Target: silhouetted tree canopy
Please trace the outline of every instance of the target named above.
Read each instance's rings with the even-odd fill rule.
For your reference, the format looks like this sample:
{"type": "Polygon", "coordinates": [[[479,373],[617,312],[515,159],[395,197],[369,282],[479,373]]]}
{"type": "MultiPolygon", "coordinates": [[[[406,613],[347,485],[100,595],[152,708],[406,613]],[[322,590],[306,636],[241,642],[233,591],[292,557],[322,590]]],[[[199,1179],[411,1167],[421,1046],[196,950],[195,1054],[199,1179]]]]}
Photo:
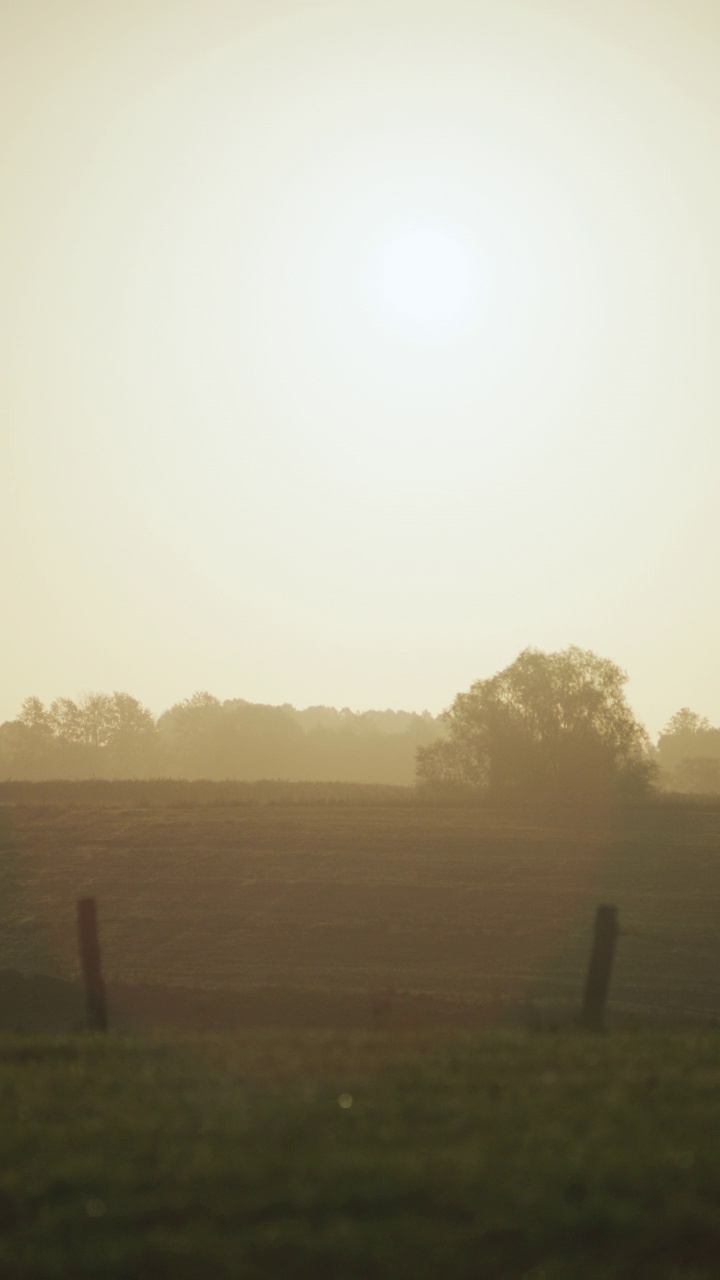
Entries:
{"type": "Polygon", "coordinates": [[[36,697],[26,698],[16,719],[0,725],[0,777],[21,779],[158,777],[261,780],[324,781],[410,785],[413,781],[415,749],[437,736],[441,728],[431,715],[389,710],[354,713],[349,708],[269,706],[238,699],[221,701],[207,692],[198,692],[164,712],[158,720],[131,695],[117,692],[111,695],[90,693],[77,700],[58,698],[47,707],[36,697]]]}
{"type": "Polygon", "coordinates": [[[510,665],[492,677],[475,682],[467,692],[459,693],[444,716],[449,736],[419,749],[417,755],[417,779],[423,785],[467,788],[498,800],[548,799],[586,800],[620,794],[640,794],[650,787],[654,771],[646,732],[633,715],[624,697],[625,674],[613,662],[574,646],[551,654],[528,648],[510,665]]]}
{"type": "Polygon", "coordinates": [[[661,784],[664,788],[686,792],[717,794],[720,790],[720,729],[713,727],[708,719],[684,706],[671,717],[658,739],[657,750],[661,784]]]}
{"type": "Polygon", "coordinates": [[[16,720],[0,725],[0,769],[11,776],[27,778],[89,776],[99,771],[107,776],[129,776],[136,772],[137,760],[142,760],[144,773],[153,772],[156,733],[153,715],[131,695],[121,692],[111,694],[89,693],[77,700],[58,698],[47,708],[38,697],[26,697],[16,720]]]}

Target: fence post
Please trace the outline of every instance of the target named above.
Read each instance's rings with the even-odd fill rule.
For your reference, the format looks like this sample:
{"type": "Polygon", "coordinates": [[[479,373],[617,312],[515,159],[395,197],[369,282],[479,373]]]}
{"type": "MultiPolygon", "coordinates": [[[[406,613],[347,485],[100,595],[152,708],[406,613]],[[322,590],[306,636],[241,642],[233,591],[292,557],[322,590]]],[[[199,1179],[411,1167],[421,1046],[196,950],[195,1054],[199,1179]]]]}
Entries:
{"type": "Polygon", "coordinates": [[[597,908],[595,919],[593,946],[587,973],[583,1005],[580,1020],[581,1025],[587,1029],[600,1031],[603,1027],[605,1007],[610,981],[618,933],[617,910],[614,906],[602,905],[597,908]]]}
{"type": "Polygon", "coordinates": [[[79,898],[77,906],[78,932],[81,964],[86,996],[87,1024],[89,1030],[102,1031],[107,1030],[107,1016],[105,987],[101,968],[100,951],[98,938],[96,900],[92,898],[79,898]]]}

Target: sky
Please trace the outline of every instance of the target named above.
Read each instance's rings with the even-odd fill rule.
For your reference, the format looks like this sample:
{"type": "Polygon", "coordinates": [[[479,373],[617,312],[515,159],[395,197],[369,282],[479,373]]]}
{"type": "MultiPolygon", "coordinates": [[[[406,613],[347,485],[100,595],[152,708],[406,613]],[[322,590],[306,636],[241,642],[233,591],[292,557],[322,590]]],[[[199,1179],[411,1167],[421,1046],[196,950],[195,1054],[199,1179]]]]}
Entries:
{"type": "Polygon", "coordinates": [[[0,720],[16,716],[22,700],[126,689],[157,712],[199,689],[258,702],[442,710],[458,692],[510,663],[523,648],[588,647],[627,670],[632,708],[654,735],[683,704],[720,723],[718,551],[720,526],[720,4],[706,0],[2,0],[0,17],[0,384],[4,634],[0,720]]]}

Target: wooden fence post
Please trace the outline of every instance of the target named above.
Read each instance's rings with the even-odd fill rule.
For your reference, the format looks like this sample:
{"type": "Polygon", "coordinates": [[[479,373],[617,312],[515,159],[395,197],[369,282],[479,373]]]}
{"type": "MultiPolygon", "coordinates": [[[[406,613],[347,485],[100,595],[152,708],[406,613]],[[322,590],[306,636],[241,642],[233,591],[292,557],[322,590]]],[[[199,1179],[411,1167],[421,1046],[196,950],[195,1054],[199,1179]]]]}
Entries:
{"type": "Polygon", "coordinates": [[[86,996],[87,1024],[89,1030],[102,1031],[107,1030],[107,1015],[105,986],[102,974],[97,926],[96,900],[92,898],[79,898],[77,906],[78,932],[81,964],[86,996]]]}
{"type": "Polygon", "coordinates": [[[595,919],[593,946],[586,979],[584,998],[580,1021],[581,1025],[588,1029],[600,1031],[603,1027],[605,1007],[610,981],[618,933],[617,910],[614,906],[602,905],[597,908],[595,919]]]}

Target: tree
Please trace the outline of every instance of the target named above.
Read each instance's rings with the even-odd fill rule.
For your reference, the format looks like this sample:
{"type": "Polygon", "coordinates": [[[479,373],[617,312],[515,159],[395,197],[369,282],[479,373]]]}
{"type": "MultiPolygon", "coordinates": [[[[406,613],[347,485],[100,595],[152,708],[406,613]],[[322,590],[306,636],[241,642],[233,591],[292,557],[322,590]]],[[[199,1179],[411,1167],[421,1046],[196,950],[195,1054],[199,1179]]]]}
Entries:
{"type": "Polygon", "coordinates": [[[115,691],[108,700],[107,709],[107,718],[110,728],[108,741],[114,744],[118,742],[136,741],[154,733],[155,722],[151,712],[134,697],[125,692],[115,691]]]}
{"type": "Polygon", "coordinates": [[[620,793],[642,794],[650,788],[654,771],[647,733],[635,719],[624,697],[625,674],[612,662],[573,645],[564,651],[545,653],[528,647],[513,663],[489,679],[476,681],[467,692],[460,693],[443,716],[448,737],[417,750],[417,779],[421,785],[456,785],[500,800],[535,799],[593,799],[620,793]]]}
{"type": "Polygon", "coordinates": [[[683,707],[671,717],[664,729],[661,736],[678,736],[683,735],[692,737],[700,733],[711,729],[710,722],[707,717],[703,717],[686,707],[683,707]]]}
{"type": "Polygon", "coordinates": [[[103,750],[104,768],[114,776],[146,776],[153,773],[158,763],[158,737],[153,714],[134,697],[125,692],[114,691],[105,708],[105,718],[108,728],[106,744],[103,750]]]}
{"type": "Polygon", "coordinates": [[[17,721],[27,727],[29,731],[36,734],[45,741],[49,741],[53,735],[53,731],[49,713],[40,699],[34,695],[24,699],[17,721]]]}
{"type": "Polygon", "coordinates": [[[302,748],[303,732],[287,708],[253,704],[239,698],[222,703],[207,692],[199,692],[163,713],[158,723],[172,766],[184,776],[217,778],[238,777],[253,779],[287,776],[297,771],[302,748]]]}
{"type": "Polygon", "coordinates": [[[662,771],[661,781],[664,786],[682,791],[713,792],[718,790],[718,763],[720,759],[720,729],[713,727],[708,719],[684,706],[671,717],[658,739],[657,747],[658,761],[662,771]]]}
{"type": "Polygon", "coordinates": [[[5,722],[0,728],[0,754],[3,771],[7,770],[11,775],[32,778],[42,776],[52,758],[54,742],[54,731],[50,714],[38,697],[30,696],[23,701],[19,715],[14,721],[5,722]]]}
{"type": "Polygon", "coordinates": [[[98,751],[108,740],[109,733],[107,709],[109,702],[106,694],[85,694],[77,703],[71,698],[62,697],[55,699],[50,706],[49,714],[54,736],[54,768],[56,776],[75,777],[97,775],[99,766],[98,751]]]}

